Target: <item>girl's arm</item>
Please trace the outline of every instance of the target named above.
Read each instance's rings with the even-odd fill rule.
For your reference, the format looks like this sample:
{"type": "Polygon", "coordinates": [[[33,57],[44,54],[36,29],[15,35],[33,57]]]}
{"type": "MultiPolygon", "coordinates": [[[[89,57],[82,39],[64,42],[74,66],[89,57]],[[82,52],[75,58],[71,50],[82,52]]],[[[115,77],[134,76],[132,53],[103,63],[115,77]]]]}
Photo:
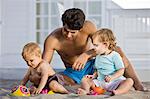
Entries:
{"type": "Polygon", "coordinates": [[[93,74],[94,78],[97,78],[98,75],[96,70],[93,74]]]}
{"type": "Polygon", "coordinates": [[[109,82],[123,75],[124,73],[125,68],[120,68],[122,69],[117,70],[114,74],[110,76],[111,75],[107,75],[105,78],[105,81],[108,82],[109,82]]]}
{"type": "Polygon", "coordinates": [[[96,71],[92,74],[94,75],[86,75],[87,78],[93,79],[97,78],[97,72],[96,71]]]}
{"type": "Polygon", "coordinates": [[[111,76],[112,79],[115,79],[123,75],[124,73],[125,68],[122,68],[118,70],[112,75],[111,76]]]}

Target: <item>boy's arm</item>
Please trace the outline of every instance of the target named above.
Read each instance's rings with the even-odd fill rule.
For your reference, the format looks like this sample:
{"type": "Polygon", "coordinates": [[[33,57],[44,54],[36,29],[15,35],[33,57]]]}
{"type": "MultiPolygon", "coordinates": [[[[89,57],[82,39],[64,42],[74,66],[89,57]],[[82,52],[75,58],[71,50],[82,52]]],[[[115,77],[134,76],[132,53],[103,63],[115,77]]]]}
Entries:
{"type": "Polygon", "coordinates": [[[29,68],[23,79],[20,84],[21,85],[26,85],[27,81],[28,82],[30,74],[30,68],[29,68]]]}
{"type": "Polygon", "coordinates": [[[48,71],[47,67],[48,69],[47,65],[41,64],[42,66],[40,67],[43,67],[39,70],[41,70],[41,79],[38,87],[35,92],[35,94],[39,94],[45,86],[47,82],[48,78],[48,71]]]}

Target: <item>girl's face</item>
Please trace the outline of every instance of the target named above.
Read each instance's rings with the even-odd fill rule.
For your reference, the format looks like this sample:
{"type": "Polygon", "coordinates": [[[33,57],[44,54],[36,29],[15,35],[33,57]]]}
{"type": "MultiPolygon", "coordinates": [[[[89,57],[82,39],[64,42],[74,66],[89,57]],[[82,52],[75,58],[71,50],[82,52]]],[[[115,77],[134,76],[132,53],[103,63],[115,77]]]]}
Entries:
{"type": "Polygon", "coordinates": [[[26,60],[27,65],[33,68],[36,68],[39,64],[41,62],[41,58],[40,57],[35,55],[31,55],[31,56],[26,57],[25,62],[26,60]]]}
{"type": "Polygon", "coordinates": [[[93,44],[97,54],[102,54],[108,51],[108,43],[100,42],[98,39],[98,37],[95,37],[93,40],[93,44]]]}

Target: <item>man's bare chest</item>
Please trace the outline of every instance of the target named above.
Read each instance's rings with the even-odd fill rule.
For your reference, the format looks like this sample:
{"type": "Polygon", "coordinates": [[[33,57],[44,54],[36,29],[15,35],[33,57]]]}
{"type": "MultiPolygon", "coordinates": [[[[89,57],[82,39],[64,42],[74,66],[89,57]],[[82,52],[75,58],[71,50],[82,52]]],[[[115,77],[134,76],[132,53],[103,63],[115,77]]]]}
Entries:
{"type": "Polygon", "coordinates": [[[71,56],[69,57],[74,56],[76,56],[81,54],[87,50],[88,50],[89,46],[88,43],[81,43],[79,42],[78,44],[74,43],[69,42],[71,43],[65,43],[61,44],[61,46],[58,52],[60,54],[64,56],[71,56]]]}

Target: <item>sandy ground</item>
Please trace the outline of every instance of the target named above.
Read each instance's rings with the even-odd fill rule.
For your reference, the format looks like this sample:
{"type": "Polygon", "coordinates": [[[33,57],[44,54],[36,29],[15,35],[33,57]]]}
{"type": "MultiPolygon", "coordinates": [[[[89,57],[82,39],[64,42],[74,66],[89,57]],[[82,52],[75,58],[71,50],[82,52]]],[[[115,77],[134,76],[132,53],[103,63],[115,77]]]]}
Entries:
{"type": "MultiPolygon", "coordinates": [[[[10,90],[13,87],[19,84],[20,81],[18,80],[0,80],[0,99],[105,99],[103,98],[112,99],[150,99],[150,92],[146,92],[136,91],[134,89],[130,90],[127,94],[112,96],[104,95],[98,95],[94,96],[90,95],[79,96],[75,94],[61,94],[47,95],[41,94],[36,96],[28,97],[17,97],[9,96],[8,93],[10,92],[6,92],[3,90],[2,89],[10,90]]],[[[143,82],[143,84],[146,88],[150,90],[150,82],[143,82]]],[[[68,89],[70,89],[71,91],[76,88],[74,87],[68,87],[68,89]]],[[[30,84],[29,82],[28,87],[30,84]]]]}

